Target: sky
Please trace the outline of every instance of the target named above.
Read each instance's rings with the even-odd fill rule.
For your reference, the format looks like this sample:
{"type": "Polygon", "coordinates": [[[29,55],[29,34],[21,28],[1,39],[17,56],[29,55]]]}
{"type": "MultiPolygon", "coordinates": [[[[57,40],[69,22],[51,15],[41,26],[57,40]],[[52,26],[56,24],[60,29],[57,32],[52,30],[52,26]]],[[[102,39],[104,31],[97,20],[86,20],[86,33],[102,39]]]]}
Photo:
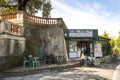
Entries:
{"type": "Polygon", "coordinates": [[[64,21],[68,28],[69,29],[98,29],[99,35],[103,34],[105,30],[109,35],[110,36],[112,36],[117,37],[120,30],[120,9],[119,4],[120,6],[120,0],[51,0],[53,9],[52,9],[51,13],[51,17],[54,18],[63,18],[64,21]]]}

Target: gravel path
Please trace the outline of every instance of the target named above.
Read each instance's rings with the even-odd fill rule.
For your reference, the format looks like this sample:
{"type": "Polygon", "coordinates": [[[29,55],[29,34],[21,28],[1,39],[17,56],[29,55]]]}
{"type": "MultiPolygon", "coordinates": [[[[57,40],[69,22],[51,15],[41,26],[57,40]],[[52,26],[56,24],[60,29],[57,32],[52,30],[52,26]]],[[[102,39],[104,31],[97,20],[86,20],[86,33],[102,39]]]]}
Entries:
{"type": "Polygon", "coordinates": [[[113,73],[116,67],[116,66],[120,64],[120,61],[116,61],[118,62],[115,62],[107,64],[102,64],[96,67],[78,67],[66,69],[61,70],[57,70],[53,71],[47,70],[38,72],[34,72],[30,73],[29,72],[25,73],[8,73],[0,74],[0,78],[1,76],[0,80],[112,80],[113,73]]]}

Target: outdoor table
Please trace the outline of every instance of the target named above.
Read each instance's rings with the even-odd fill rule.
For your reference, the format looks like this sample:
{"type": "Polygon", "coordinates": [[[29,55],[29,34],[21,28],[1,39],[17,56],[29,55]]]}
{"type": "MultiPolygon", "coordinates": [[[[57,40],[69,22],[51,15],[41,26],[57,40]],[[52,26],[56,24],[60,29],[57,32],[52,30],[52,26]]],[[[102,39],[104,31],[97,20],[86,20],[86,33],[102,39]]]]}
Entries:
{"type": "Polygon", "coordinates": [[[28,59],[29,63],[28,63],[30,68],[31,66],[32,68],[33,63],[32,65],[33,57],[32,55],[28,55],[28,59]]]}
{"type": "Polygon", "coordinates": [[[60,56],[56,56],[57,61],[58,63],[62,63],[64,60],[64,56],[58,55],[60,56]]]}
{"type": "Polygon", "coordinates": [[[33,57],[32,63],[32,67],[38,67],[40,65],[39,58],[40,57],[33,57]]]}
{"type": "Polygon", "coordinates": [[[34,57],[32,55],[28,55],[28,57],[26,58],[26,57],[24,57],[24,62],[23,62],[23,65],[25,67],[27,66],[27,67],[38,67],[40,65],[40,62],[39,62],[39,57],[34,57]],[[28,58],[28,59],[27,58],[28,58]]]}

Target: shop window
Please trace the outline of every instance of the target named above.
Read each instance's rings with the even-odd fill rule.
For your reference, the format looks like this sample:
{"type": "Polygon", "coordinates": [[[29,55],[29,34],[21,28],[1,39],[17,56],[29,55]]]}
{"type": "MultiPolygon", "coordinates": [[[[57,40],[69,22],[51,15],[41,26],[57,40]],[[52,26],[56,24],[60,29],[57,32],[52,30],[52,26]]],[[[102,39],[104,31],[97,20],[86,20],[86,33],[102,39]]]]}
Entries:
{"type": "Polygon", "coordinates": [[[101,43],[98,43],[98,42],[94,44],[94,56],[97,57],[102,57],[103,55],[101,48],[101,46],[102,48],[101,43]]]}
{"type": "Polygon", "coordinates": [[[70,52],[77,52],[77,47],[76,42],[70,42],[69,48],[70,50],[70,52]]]}
{"type": "Polygon", "coordinates": [[[94,49],[95,52],[101,51],[101,44],[99,43],[97,43],[93,46],[95,46],[94,49]]]}
{"type": "Polygon", "coordinates": [[[93,45],[94,44],[90,43],[90,53],[93,53],[93,45]]]}

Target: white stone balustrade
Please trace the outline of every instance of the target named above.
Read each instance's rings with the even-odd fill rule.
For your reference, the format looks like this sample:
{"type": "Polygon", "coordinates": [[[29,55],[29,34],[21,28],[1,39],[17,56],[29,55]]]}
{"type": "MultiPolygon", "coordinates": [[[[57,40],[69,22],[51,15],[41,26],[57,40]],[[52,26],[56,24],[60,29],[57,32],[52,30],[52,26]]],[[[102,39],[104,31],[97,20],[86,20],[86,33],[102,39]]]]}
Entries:
{"type": "Polygon", "coordinates": [[[10,13],[4,13],[0,14],[0,19],[6,20],[10,21],[8,20],[14,20],[23,19],[23,12],[14,12],[10,13]]]}
{"type": "Polygon", "coordinates": [[[38,17],[30,15],[26,15],[26,21],[29,22],[30,22],[41,25],[61,25],[65,28],[67,28],[62,18],[46,18],[38,17]]]}
{"type": "Polygon", "coordinates": [[[0,20],[0,33],[6,33],[14,35],[23,36],[24,34],[24,27],[18,25],[10,22],[8,21],[0,20]]]}
{"type": "Polygon", "coordinates": [[[4,13],[0,14],[0,19],[9,21],[19,25],[23,26],[23,12],[14,12],[10,13],[4,13]]]}

